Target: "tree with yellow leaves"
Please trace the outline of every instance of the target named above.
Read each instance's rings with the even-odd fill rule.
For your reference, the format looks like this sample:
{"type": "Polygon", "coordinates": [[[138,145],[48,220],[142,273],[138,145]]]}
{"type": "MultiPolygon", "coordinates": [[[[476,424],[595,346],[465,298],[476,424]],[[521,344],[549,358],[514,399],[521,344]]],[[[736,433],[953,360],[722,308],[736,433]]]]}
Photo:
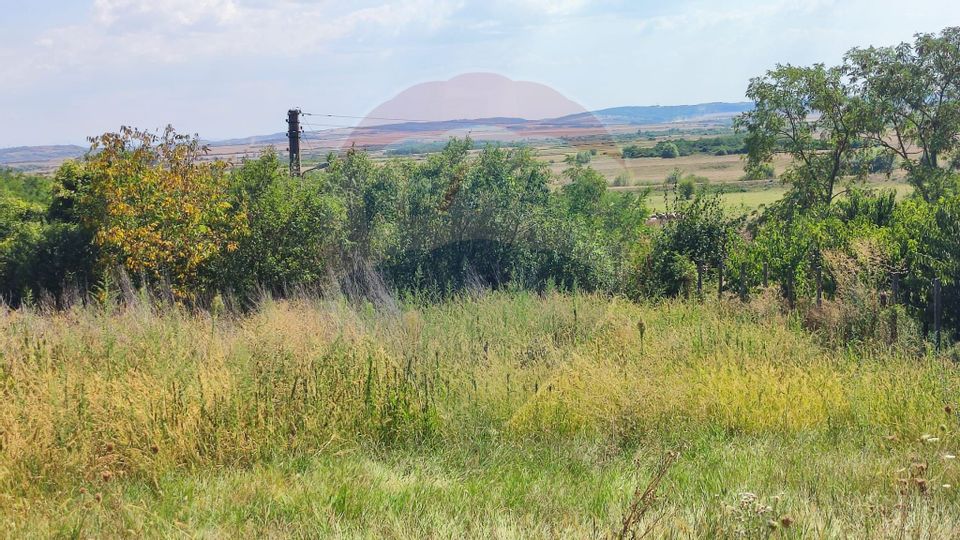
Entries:
{"type": "Polygon", "coordinates": [[[109,268],[121,268],[154,284],[168,281],[177,299],[192,301],[209,288],[212,278],[206,270],[213,261],[224,252],[236,249],[236,240],[243,232],[246,220],[242,208],[236,208],[230,203],[225,162],[204,159],[209,151],[197,138],[178,134],[169,125],[161,135],[125,127],[118,133],[107,133],[91,139],[91,149],[82,165],[82,179],[76,186],[77,214],[81,221],[95,232],[94,241],[99,248],[102,264],[109,268]]]}

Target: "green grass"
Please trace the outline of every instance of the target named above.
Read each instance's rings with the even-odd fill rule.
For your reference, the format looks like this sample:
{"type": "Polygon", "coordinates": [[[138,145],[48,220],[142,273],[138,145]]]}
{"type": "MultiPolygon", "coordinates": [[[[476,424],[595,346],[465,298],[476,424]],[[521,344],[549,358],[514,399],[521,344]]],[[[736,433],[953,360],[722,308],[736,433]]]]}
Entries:
{"type": "MultiPolygon", "coordinates": [[[[787,187],[779,183],[775,183],[774,185],[741,189],[737,185],[732,186],[721,195],[721,202],[725,210],[735,213],[740,212],[747,213],[757,210],[763,206],[767,206],[780,200],[787,193],[787,187]]],[[[897,192],[897,196],[900,200],[912,193],[913,188],[908,184],[900,182],[871,182],[869,186],[879,189],[893,189],[897,192]]],[[[652,189],[648,198],[648,204],[653,212],[664,212],[667,208],[662,187],[652,189]]],[[[672,192],[667,194],[672,198],[672,192]]]]}
{"type": "MultiPolygon", "coordinates": [[[[768,187],[738,191],[732,191],[724,192],[721,196],[721,203],[725,210],[732,212],[748,212],[773,203],[781,199],[788,189],[781,185],[776,185],[768,187]]],[[[648,199],[648,204],[653,212],[666,212],[667,204],[662,190],[652,190],[648,199]]],[[[668,193],[668,197],[672,197],[672,193],[668,193]]]]}
{"type": "Polygon", "coordinates": [[[0,317],[0,442],[0,518],[9,537],[128,536],[419,538],[603,538],[615,531],[636,487],[645,485],[660,457],[672,449],[681,451],[640,528],[653,526],[653,537],[956,537],[960,526],[960,471],[955,463],[958,421],[952,409],[960,391],[960,376],[948,365],[904,345],[853,344],[839,351],[825,346],[764,294],[745,307],[738,302],[673,302],[645,305],[591,295],[513,293],[493,293],[426,306],[406,303],[396,310],[318,301],[268,302],[251,315],[226,318],[139,306],[116,312],[87,307],[60,314],[10,312],[0,317]],[[787,515],[793,522],[788,529],[776,524],[787,515]]]}

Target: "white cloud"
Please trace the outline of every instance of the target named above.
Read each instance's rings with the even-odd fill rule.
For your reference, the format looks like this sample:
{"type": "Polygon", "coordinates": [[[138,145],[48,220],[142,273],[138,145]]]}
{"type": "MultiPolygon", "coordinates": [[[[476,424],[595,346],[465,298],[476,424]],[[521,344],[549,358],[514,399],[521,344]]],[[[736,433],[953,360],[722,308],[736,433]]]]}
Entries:
{"type": "Polygon", "coordinates": [[[568,15],[577,12],[581,10],[589,5],[589,0],[513,0],[511,4],[516,5],[527,10],[539,12],[548,15],[568,15]]]}
{"type": "Polygon", "coordinates": [[[233,0],[95,0],[94,5],[95,20],[102,25],[108,26],[133,19],[161,21],[179,25],[193,25],[203,22],[228,23],[240,14],[241,7],[233,0]]]}
{"type": "Polygon", "coordinates": [[[805,15],[835,4],[835,0],[779,0],[771,2],[766,2],[759,5],[749,2],[741,6],[723,3],[711,4],[707,7],[688,7],[680,13],[646,18],[639,21],[636,28],[640,31],[664,31],[669,32],[681,30],[698,31],[720,25],[747,25],[786,14],[805,15]]]}
{"type": "Polygon", "coordinates": [[[334,49],[336,43],[347,38],[370,39],[392,38],[413,30],[419,34],[440,29],[461,4],[442,0],[400,0],[384,4],[368,6],[332,1],[282,0],[95,0],[92,18],[80,24],[49,29],[37,36],[30,47],[0,49],[0,59],[9,59],[6,69],[10,83],[25,85],[45,76],[72,69],[115,68],[146,63],[172,64],[229,57],[296,57],[334,49]]]}

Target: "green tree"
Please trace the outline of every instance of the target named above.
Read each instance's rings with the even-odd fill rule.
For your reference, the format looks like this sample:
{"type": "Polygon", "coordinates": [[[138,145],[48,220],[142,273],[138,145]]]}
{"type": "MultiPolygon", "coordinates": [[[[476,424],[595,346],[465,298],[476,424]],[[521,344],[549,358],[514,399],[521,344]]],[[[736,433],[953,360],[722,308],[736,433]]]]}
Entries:
{"type": "Polygon", "coordinates": [[[328,193],[323,182],[310,179],[291,178],[276,151],[268,150],[256,159],[244,161],[230,176],[231,205],[246,209],[242,233],[237,235],[236,249],[222,255],[211,276],[219,289],[230,290],[244,298],[249,298],[263,289],[281,294],[285,287],[316,283],[328,277],[328,272],[339,270],[344,237],[346,213],[342,199],[328,193]]]}
{"type": "Polygon", "coordinates": [[[678,218],[666,224],[659,235],[655,237],[650,256],[653,278],[650,293],[656,295],[676,295],[689,289],[691,276],[695,276],[697,266],[706,271],[723,263],[738,226],[738,221],[728,218],[722,208],[719,194],[709,194],[702,192],[697,194],[689,201],[679,197],[675,199],[671,208],[678,218]]]}
{"type": "Polygon", "coordinates": [[[735,124],[738,131],[745,131],[748,153],[747,176],[763,177],[763,168],[771,163],[775,154],[782,151],[789,153],[794,161],[780,177],[792,186],[787,201],[801,210],[830,205],[835,196],[838,183],[851,173],[851,167],[862,145],[863,111],[851,97],[851,92],[842,70],[817,65],[811,67],[779,66],[762,77],[752,79],[746,95],[756,103],[755,108],[737,118],[735,124]]]}
{"type": "Polygon", "coordinates": [[[864,131],[871,141],[898,158],[916,192],[928,202],[935,201],[949,190],[956,188],[956,163],[947,159],[956,154],[960,140],[960,27],[953,27],[936,34],[917,34],[913,42],[890,47],[855,48],[845,56],[844,70],[850,79],[866,120],[864,131]]]}
{"type": "Polygon", "coordinates": [[[676,158],[680,156],[680,152],[678,147],[675,143],[671,142],[667,142],[665,143],[658,143],[660,157],[666,159],[672,159],[676,158]]]}
{"type": "Polygon", "coordinates": [[[691,176],[685,176],[676,184],[678,197],[684,200],[688,200],[692,199],[696,189],[694,178],[691,176]]]}
{"type": "Polygon", "coordinates": [[[160,135],[124,127],[117,133],[108,133],[91,139],[91,151],[80,166],[83,172],[63,174],[77,180],[74,193],[61,193],[61,199],[89,230],[95,231],[94,239],[104,268],[124,268],[135,278],[143,276],[151,283],[168,282],[177,298],[193,300],[210,289],[209,268],[221,254],[237,249],[236,239],[245,222],[243,210],[232,206],[229,197],[225,162],[203,160],[206,151],[197,138],[179,135],[170,126],[160,135]]]}
{"type": "Polygon", "coordinates": [[[564,174],[570,182],[563,186],[562,190],[569,204],[570,211],[574,214],[588,215],[596,213],[607,188],[606,180],[594,169],[577,166],[566,170],[564,174]]]}

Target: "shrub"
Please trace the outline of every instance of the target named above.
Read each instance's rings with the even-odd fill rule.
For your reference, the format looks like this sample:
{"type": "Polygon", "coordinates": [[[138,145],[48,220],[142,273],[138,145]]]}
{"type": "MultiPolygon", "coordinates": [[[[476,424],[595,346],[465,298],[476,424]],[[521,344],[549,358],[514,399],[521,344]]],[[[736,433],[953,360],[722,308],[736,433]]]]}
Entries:
{"type": "Polygon", "coordinates": [[[776,174],[774,166],[772,163],[763,163],[756,166],[748,168],[747,172],[743,179],[746,180],[763,180],[775,178],[776,174]]]}
{"type": "Polygon", "coordinates": [[[666,143],[657,144],[660,149],[659,154],[661,158],[667,159],[671,159],[676,158],[680,156],[680,152],[676,144],[671,142],[666,143]]]}
{"type": "Polygon", "coordinates": [[[690,176],[683,177],[676,185],[678,197],[685,200],[689,200],[693,197],[695,190],[695,185],[694,178],[690,176]]]}
{"type": "Polygon", "coordinates": [[[91,154],[81,167],[85,180],[77,185],[74,201],[76,212],[84,226],[95,231],[94,242],[98,246],[103,268],[123,268],[134,276],[143,276],[151,285],[167,281],[178,298],[193,300],[211,288],[209,269],[221,254],[237,249],[236,239],[244,224],[243,209],[233,207],[228,197],[226,163],[202,161],[206,150],[197,139],[178,134],[169,126],[161,136],[124,127],[119,133],[109,133],[93,138],[91,154]]]}

